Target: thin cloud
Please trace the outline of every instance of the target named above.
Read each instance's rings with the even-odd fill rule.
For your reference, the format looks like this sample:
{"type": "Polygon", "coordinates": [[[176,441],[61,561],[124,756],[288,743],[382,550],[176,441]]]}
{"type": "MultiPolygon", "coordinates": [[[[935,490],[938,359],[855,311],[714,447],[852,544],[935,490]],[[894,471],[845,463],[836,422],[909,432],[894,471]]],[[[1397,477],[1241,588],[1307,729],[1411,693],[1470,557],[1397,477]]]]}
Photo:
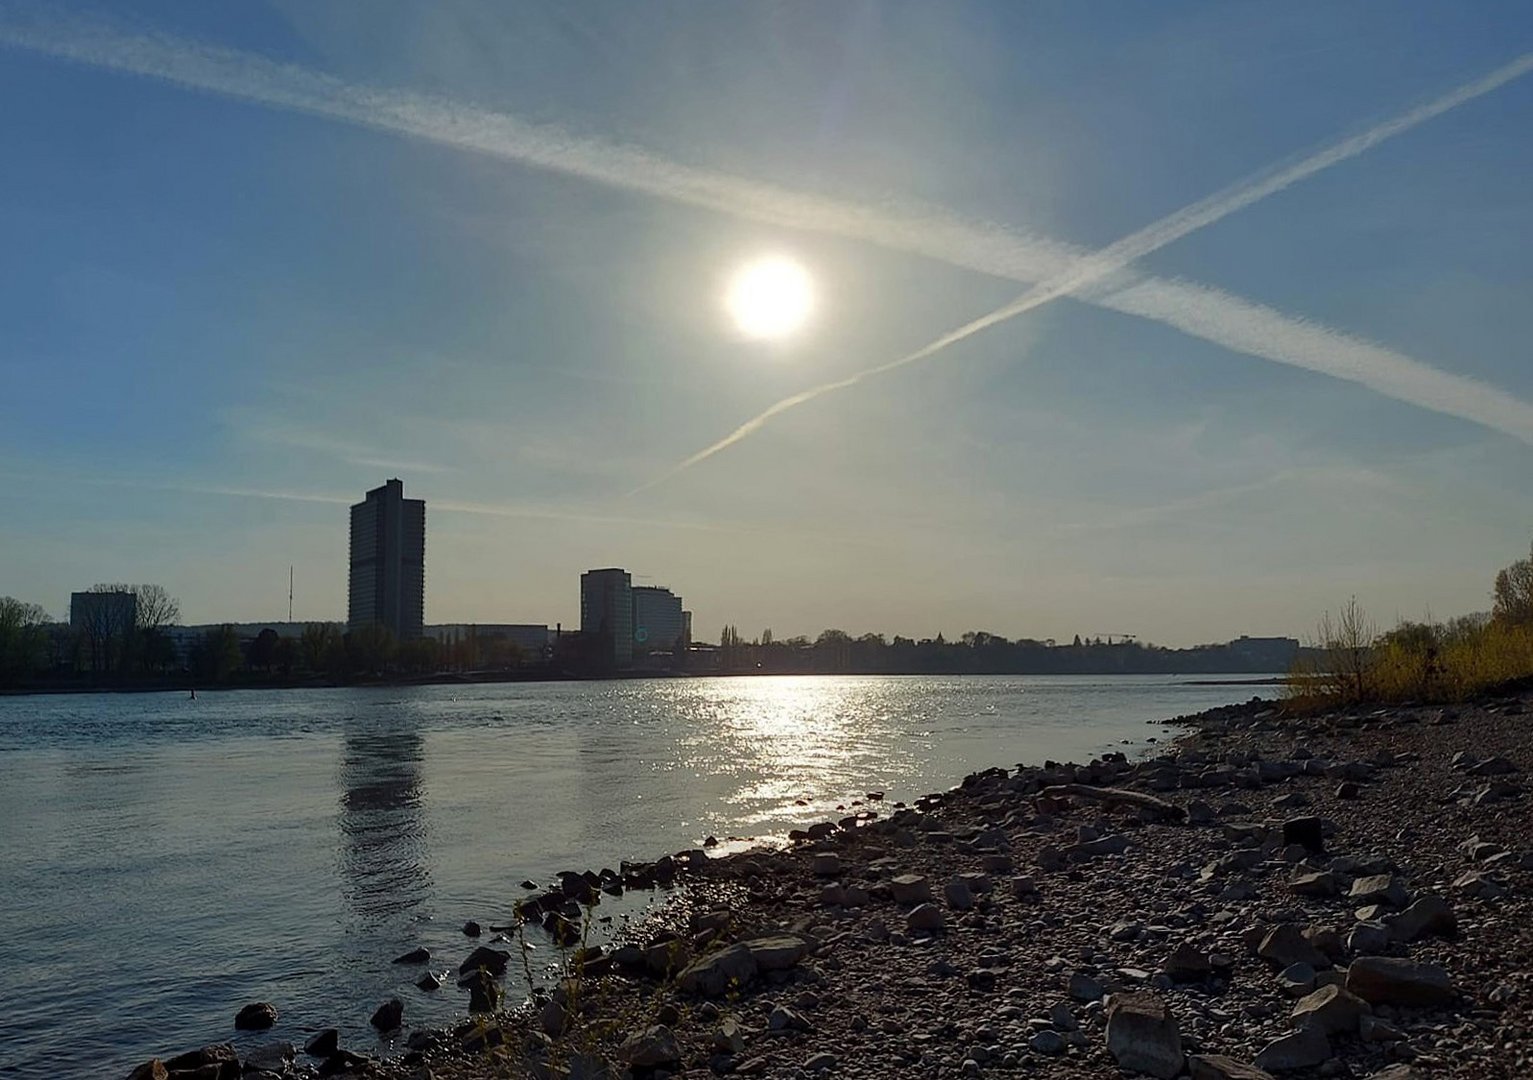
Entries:
{"type": "MultiPolygon", "coordinates": [[[[786,397],[630,494],[637,494],[658,485],[749,437],[775,417],[831,393],[850,388],[870,378],[928,359],[961,341],[1057,299],[1098,284],[1147,255],[1446,112],[1494,90],[1533,69],[1533,52],[1434,100],[1298,160],[1219,191],[1118,240],[1090,256],[1076,260],[1066,271],[1040,282],[1011,303],[967,323],[902,357],[786,397]]],[[[1471,380],[1441,372],[1403,356],[1392,361],[1386,349],[1376,348],[1371,352],[1354,350],[1351,367],[1341,368],[1314,349],[1300,352],[1301,365],[1349,378],[1418,403],[1450,403],[1488,424],[1533,444],[1533,407],[1471,380]]],[[[1153,317],[1164,309],[1164,294],[1156,292],[1153,280],[1128,291],[1128,308],[1153,317]]],[[[1252,306],[1239,304],[1193,306],[1216,310],[1226,319],[1238,312],[1253,331],[1257,313],[1252,306]]],[[[1327,346],[1335,335],[1326,333],[1327,346]]]]}
{"type": "MultiPolygon", "coordinates": [[[[170,37],[126,34],[96,23],[27,19],[12,14],[0,29],[0,43],[100,68],[415,138],[658,198],[788,228],[840,236],[935,259],[953,266],[1027,283],[1057,281],[1081,273],[1090,281],[1102,281],[1091,260],[1105,254],[990,224],[967,221],[941,209],[862,205],[794,191],[674,162],[637,148],[608,143],[477,107],[421,94],[348,85],[333,77],[252,55],[170,37]]],[[[1119,271],[1131,278],[1125,288],[1091,290],[1082,300],[1162,323],[1252,356],[1346,379],[1409,403],[1474,422],[1533,444],[1533,407],[1493,387],[1431,368],[1396,351],[1191,283],[1168,282],[1119,271]]],[[[1524,75],[1533,65],[1533,53],[1526,53],[1502,68],[1326,152],[1352,153],[1524,75]]],[[[1208,223],[1209,206],[1200,202],[1157,224],[1179,235],[1208,223]]],[[[1253,199],[1286,174],[1279,170],[1245,189],[1253,199]]],[[[840,381],[852,386],[873,371],[840,381]]],[[[778,403],[771,415],[793,404],[778,403]]]]}

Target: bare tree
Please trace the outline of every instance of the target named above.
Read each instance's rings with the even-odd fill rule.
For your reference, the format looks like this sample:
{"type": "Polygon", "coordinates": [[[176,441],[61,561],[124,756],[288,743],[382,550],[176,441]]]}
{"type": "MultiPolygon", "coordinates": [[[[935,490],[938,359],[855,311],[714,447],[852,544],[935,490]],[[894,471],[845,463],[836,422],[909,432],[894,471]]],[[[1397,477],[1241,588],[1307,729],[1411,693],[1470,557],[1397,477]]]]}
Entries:
{"type": "Polygon", "coordinates": [[[130,591],[137,597],[136,625],[139,630],[150,630],[177,624],[180,619],[179,601],[170,595],[161,584],[145,583],[126,587],[130,591]]]}
{"type": "Polygon", "coordinates": [[[1318,645],[1324,652],[1324,672],[1334,679],[1343,698],[1355,701],[1366,701],[1371,688],[1371,676],[1374,665],[1374,647],[1379,635],[1377,626],[1358,604],[1355,596],[1350,598],[1334,619],[1328,610],[1323,616],[1318,627],[1318,645]]]}
{"type": "Polygon", "coordinates": [[[1529,558],[1517,561],[1500,571],[1495,579],[1493,616],[1496,620],[1513,625],[1533,624],[1533,546],[1529,558]]]}

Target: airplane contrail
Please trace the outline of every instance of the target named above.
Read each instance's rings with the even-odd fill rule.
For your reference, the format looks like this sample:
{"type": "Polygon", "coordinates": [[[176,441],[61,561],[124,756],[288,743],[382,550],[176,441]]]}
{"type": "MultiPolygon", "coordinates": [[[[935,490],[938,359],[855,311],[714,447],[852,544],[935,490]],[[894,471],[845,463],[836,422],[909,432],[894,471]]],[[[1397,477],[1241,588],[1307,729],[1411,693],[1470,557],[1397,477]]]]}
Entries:
{"type": "MultiPolygon", "coordinates": [[[[853,387],[869,378],[929,359],[953,345],[987,329],[1101,281],[1140,258],[1369,149],[1533,70],[1532,52],[1434,100],[1309,155],[1296,162],[1220,190],[1118,240],[1088,257],[1076,259],[1066,271],[1040,282],[1009,304],[971,321],[898,358],[785,397],[714,442],[628,494],[633,495],[651,489],[752,435],[776,416],[828,394],[853,387]]],[[[1497,417],[1511,433],[1533,444],[1533,406],[1520,401],[1507,408],[1496,390],[1401,357],[1388,364],[1387,350],[1375,349],[1373,370],[1364,371],[1372,385],[1413,392],[1425,384],[1481,407],[1485,415],[1497,417]]],[[[1154,282],[1123,290],[1131,307],[1157,312],[1154,282]]],[[[1318,357],[1311,355],[1306,366],[1316,369],[1318,357]]],[[[1326,364],[1327,373],[1338,374],[1335,364],[1326,364]]]]}
{"type": "MultiPolygon", "coordinates": [[[[426,95],[349,85],[333,77],[250,54],[171,37],[123,33],[101,24],[18,17],[0,0],[0,45],[249,102],[397,134],[662,199],[782,227],[843,237],[934,259],[956,267],[1025,283],[1055,281],[1094,256],[1090,249],[962,218],[940,208],[872,206],[803,193],[667,160],[649,152],[526,122],[509,115],[426,95]]],[[[1124,269],[1077,298],[1102,307],[1162,323],[1244,354],[1357,382],[1387,396],[1473,422],[1533,444],[1533,407],[1497,388],[1440,370],[1390,349],[1195,283],[1161,279],[1124,269]]],[[[1398,133],[1391,125],[1418,123],[1519,77],[1533,67],[1533,51],[1431,103],[1370,131],[1373,141],[1398,133]]],[[[1181,212],[1196,221],[1197,203],[1181,212]]]]}

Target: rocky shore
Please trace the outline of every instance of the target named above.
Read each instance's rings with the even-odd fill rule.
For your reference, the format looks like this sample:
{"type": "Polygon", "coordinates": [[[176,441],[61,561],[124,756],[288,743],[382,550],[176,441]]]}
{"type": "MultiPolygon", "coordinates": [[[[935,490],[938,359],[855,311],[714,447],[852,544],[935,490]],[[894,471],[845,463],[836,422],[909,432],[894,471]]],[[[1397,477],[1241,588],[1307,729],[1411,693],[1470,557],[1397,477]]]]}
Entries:
{"type": "MultiPolygon", "coordinates": [[[[241,1061],[224,1045],[141,1066],[134,1080],[339,1075],[403,1080],[502,1077],[1093,1077],[1127,1075],[1234,1080],[1285,1077],[1533,1077],[1533,816],[1525,781],[1533,760],[1533,695],[1523,691],[1456,708],[1405,707],[1286,717],[1272,702],[1253,702],[1175,721],[1186,730],[1161,753],[1136,762],[1115,754],[1085,764],[988,770],[911,805],[886,804],[876,792],[847,804],[845,817],[798,832],[789,847],[711,858],[701,850],[603,872],[570,873],[520,904],[526,927],[485,927],[488,944],[468,942],[447,973],[432,974],[429,956],[400,957],[401,979],[451,979],[467,986],[475,1015],[453,1030],[410,1032],[402,1055],[375,1061],[320,1032],[305,1050],[278,1043],[241,1061]],[[607,949],[579,945],[604,893],[661,886],[673,890],[667,924],[647,923],[607,949]],[[518,1009],[497,1012],[507,985],[516,998],[522,938],[565,946],[571,976],[518,1009]]],[[[379,1030],[408,1029],[409,1017],[385,1002],[373,1019],[379,1030]]],[[[259,1026],[267,1012],[253,1005],[241,1020],[259,1026]]]]}

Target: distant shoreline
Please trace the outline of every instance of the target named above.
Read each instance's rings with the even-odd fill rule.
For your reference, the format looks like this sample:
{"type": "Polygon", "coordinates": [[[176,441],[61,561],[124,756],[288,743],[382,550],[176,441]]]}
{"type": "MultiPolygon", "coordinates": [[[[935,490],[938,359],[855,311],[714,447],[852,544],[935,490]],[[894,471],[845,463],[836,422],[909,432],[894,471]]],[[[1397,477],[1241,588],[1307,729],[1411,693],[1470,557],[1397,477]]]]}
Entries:
{"type": "MultiPolygon", "coordinates": [[[[42,695],[164,693],[209,693],[246,690],[279,690],[452,685],[472,686],[517,683],[629,681],[699,678],[753,678],[775,675],[802,677],[883,676],[906,677],[962,678],[979,677],[1049,678],[1064,675],[1079,677],[1122,676],[1154,676],[1178,678],[1178,672],[1082,671],[1074,672],[935,672],[913,671],[854,672],[776,672],[768,671],[680,672],[670,671],[581,674],[533,669],[520,671],[444,674],[404,678],[386,678],[349,680],[275,678],[271,680],[202,685],[183,678],[172,678],[84,684],[76,682],[0,688],[0,698],[42,695]]],[[[1282,686],[1288,679],[1282,674],[1251,677],[1187,679],[1176,684],[1189,686],[1282,686]]]]}

